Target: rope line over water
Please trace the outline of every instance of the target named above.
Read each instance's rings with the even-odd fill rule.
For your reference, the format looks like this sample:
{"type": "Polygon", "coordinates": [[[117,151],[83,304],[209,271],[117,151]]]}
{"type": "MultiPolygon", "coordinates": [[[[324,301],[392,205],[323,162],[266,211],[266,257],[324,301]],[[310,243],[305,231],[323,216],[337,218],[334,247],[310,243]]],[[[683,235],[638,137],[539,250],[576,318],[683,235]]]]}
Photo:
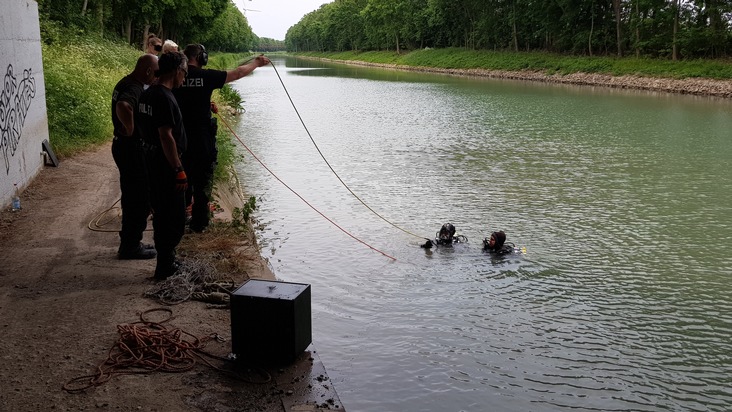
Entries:
{"type": "Polygon", "coordinates": [[[254,153],[243,141],[219,113],[219,118],[226,127],[239,142],[261,166],[270,173],[273,177],[294,194],[308,206],[317,213],[344,233],[355,240],[373,250],[392,260],[397,260],[396,258],[374,247],[352,234],[328,217],[305,199],[298,193],[288,185],[257,157],[254,153]]]}
{"type": "Polygon", "coordinates": [[[301,116],[284,83],[273,62],[271,64],[297,116],[311,141],[326,164],[332,172],[341,183],[349,192],[352,195],[364,206],[370,211],[388,224],[401,231],[412,236],[422,239],[424,239],[424,236],[420,236],[397,225],[384,217],[372,208],[355,193],[352,190],[342,179],[329,162],[324,155],[315,141],[301,116]]]}

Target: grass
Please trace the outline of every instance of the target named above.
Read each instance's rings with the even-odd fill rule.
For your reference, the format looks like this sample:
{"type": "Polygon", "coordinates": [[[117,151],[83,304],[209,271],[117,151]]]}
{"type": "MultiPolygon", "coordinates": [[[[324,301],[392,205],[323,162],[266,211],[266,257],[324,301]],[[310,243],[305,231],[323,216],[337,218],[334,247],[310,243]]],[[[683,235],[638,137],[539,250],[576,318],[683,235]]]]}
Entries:
{"type": "Polygon", "coordinates": [[[606,74],[617,76],[626,75],[680,79],[689,78],[732,79],[732,64],[724,60],[688,60],[676,61],[627,57],[622,58],[603,56],[570,56],[541,52],[504,52],[451,48],[418,50],[401,54],[386,51],[322,53],[317,52],[297,53],[308,56],[342,60],[355,60],[373,63],[430,67],[448,69],[479,69],[512,71],[521,70],[539,71],[551,74],[589,73],[606,74]]]}
{"type": "Polygon", "coordinates": [[[117,82],[132,70],[141,52],[131,47],[99,38],[81,37],[67,43],[44,44],[42,49],[50,140],[56,153],[61,157],[69,156],[110,140],[112,136],[112,128],[110,110],[112,90],[117,82]]]}

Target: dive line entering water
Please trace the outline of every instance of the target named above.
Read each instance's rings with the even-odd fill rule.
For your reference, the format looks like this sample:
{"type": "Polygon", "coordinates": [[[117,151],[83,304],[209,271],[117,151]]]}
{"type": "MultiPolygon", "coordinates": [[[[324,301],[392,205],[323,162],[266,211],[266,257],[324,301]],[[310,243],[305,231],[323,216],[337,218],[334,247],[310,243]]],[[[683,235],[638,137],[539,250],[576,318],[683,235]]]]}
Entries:
{"type": "Polygon", "coordinates": [[[392,260],[396,261],[396,258],[372,246],[349,232],[332,220],[306,200],[298,193],[288,185],[258,158],[253,152],[243,141],[220,114],[218,114],[218,109],[213,112],[217,114],[219,118],[226,127],[239,142],[261,166],[270,173],[273,177],[294,194],[308,206],[321,216],[340,230],[355,240],[373,250],[392,260]]]}
{"type": "Polygon", "coordinates": [[[274,63],[270,62],[297,116],[311,141],[326,164],[331,171],[341,183],[349,192],[352,195],[364,206],[378,217],[390,225],[399,230],[412,236],[422,239],[428,239],[430,237],[420,236],[412,232],[401,227],[387,219],[377,212],[367,204],[355,193],[352,190],[342,179],[334,169],[324,155],[315,141],[301,116],[284,83],[274,63]]]}

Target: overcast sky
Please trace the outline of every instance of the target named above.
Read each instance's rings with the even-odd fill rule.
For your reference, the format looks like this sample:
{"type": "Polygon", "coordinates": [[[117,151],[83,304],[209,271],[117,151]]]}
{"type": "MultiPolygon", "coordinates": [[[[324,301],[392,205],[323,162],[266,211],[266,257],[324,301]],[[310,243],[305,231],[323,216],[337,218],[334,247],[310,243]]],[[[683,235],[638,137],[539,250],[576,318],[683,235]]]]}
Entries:
{"type": "Polygon", "coordinates": [[[304,15],[317,9],[323,4],[332,2],[332,0],[234,0],[234,2],[245,15],[253,31],[257,36],[271,38],[279,40],[284,40],[287,30],[298,22],[304,15]]]}

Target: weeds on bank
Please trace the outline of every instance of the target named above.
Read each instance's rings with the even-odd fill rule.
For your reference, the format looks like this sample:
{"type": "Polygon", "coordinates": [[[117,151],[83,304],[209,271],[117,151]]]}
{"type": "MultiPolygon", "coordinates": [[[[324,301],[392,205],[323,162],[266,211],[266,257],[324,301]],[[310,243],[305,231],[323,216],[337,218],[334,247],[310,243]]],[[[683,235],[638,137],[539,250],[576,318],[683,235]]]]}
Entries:
{"type": "Polygon", "coordinates": [[[232,220],[231,225],[235,227],[242,228],[246,227],[250,221],[251,215],[256,209],[256,198],[253,196],[251,196],[242,208],[234,208],[232,215],[232,220]]]}
{"type": "Polygon", "coordinates": [[[238,113],[245,111],[243,105],[244,101],[239,93],[235,90],[230,86],[230,85],[226,84],[219,90],[219,94],[222,100],[223,100],[238,113]]]}

